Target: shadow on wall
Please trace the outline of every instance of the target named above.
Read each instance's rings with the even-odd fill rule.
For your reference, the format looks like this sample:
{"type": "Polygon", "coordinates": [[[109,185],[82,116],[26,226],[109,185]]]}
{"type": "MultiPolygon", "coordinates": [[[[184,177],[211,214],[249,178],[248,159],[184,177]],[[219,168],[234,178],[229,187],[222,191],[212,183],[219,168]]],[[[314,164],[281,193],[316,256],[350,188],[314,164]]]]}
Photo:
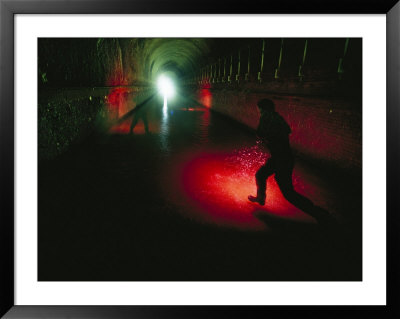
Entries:
{"type": "Polygon", "coordinates": [[[293,148],[302,155],[310,159],[318,161],[324,164],[361,172],[362,148],[362,116],[361,109],[351,101],[342,99],[309,97],[299,97],[284,95],[253,93],[247,91],[210,89],[203,88],[197,91],[197,100],[213,110],[228,116],[252,129],[256,129],[259,121],[259,114],[256,106],[259,99],[268,98],[274,101],[277,112],[281,114],[290,126],[292,130],[290,141],[293,148]]]}

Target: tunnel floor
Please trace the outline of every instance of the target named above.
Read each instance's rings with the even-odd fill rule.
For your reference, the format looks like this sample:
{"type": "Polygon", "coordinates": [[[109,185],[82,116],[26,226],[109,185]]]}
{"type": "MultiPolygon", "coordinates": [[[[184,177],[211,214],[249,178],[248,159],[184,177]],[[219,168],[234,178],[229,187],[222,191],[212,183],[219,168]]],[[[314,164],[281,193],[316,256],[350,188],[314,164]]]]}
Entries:
{"type": "Polygon", "coordinates": [[[198,105],[171,104],[166,107],[159,101],[153,101],[148,107],[149,133],[145,133],[142,119],[129,135],[131,119],[112,127],[107,134],[88,138],[55,159],[39,162],[39,186],[38,241],[39,245],[38,278],[42,281],[313,281],[347,281],[362,280],[361,209],[361,179],[339,171],[318,168],[303,160],[297,159],[293,177],[295,189],[318,205],[326,209],[340,222],[333,227],[322,227],[312,218],[291,205],[284,199],[272,177],[268,180],[267,203],[262,207],[247,200],[247,195],[256,193],[254,174],[268,155],[257,146],[255,136],[239,124],[198,105]]]}

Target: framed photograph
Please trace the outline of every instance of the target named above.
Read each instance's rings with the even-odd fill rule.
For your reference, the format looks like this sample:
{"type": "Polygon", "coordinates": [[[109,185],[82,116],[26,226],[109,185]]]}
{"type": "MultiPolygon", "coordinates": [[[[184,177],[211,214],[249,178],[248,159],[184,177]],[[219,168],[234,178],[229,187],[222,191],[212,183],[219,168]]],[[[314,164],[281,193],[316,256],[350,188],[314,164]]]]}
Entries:
{"type": "Polygon", "coordinates": [[[209,317],[306,316],[351,317],[373,313],[385,319],[399,316],[397,301],[398,266],[394,244],[398,241],[397,190],[399,77],[399,26],[400,5],[395,1],[371,1],[366,4],[356,1],[319,3],[287,0],[279,3],[241,4],[203,3],[201,7],[177,1],[162,3],[154,1],[64,1],[40,2],[1,1],[0,171],[1,175],[1,314],[8,318],[93,318],[209,317]]]}

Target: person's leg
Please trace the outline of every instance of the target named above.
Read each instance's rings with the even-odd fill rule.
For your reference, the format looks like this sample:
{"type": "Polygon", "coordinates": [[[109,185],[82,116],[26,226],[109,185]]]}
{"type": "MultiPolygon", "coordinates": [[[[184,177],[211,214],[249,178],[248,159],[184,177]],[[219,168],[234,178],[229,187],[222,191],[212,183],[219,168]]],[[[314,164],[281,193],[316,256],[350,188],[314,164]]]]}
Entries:
{"type": "Polygon", "coordinates": [[[142,116],[143,124],[144,122],[145,132],[148,133],[149,133],[149,128],[147,116],[146,112],[143,112],[142,116]]]}
{"type": "Polygon", "coordinates": [[[259,203],[261,205],[265,205],[267,180],[269,176],[271,176],[274,172],[274,160],[271,158],[266,161],[264,165],[260,167],[258,171],[256,172],[255,176],[257,188],[257,195],[256,197],[249,195],[248,198],[250,201],[259,203]]]}
{"type": "Polygon", "coordinates": [[[313,202],[304,196],[296,192],[294,189],[292,181],[292,170],[288,170],[286,171],[278,171],[275,176],[278,185],[282,193],[286,200],[306,213],[311,215],[312,209],[313,211],[314,206],[313,202]]]}
{"type": "Polygon", "coordinates": [[[134,128],[136,125],[138,121],[138,116],[134,113],[131,124],[130,129],[130,133],[132,133],[134,128]]]}
{"type": "Polygon", "coordinates": [[[316,219],[320,223],[329,223],[333,221],[333,219],[330,215],[329,212],[320,207],[314,205],[314,204],[311,200],[295,191],[293,186],[292,179],[292,168],[286,168],[278,168],[275,177],[281,191],[286,200],[301,210],[305,213],[311,216],[316,219]]]}

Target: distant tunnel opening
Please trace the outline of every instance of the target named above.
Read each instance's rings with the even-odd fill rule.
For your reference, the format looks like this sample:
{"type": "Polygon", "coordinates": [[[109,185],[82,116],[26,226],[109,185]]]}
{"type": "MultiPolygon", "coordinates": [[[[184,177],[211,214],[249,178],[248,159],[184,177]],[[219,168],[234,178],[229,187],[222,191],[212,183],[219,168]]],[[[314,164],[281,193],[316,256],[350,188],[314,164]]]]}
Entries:
{"type": "Polygon", "coordinates": [[[52,39],[40,38],[39,43],[38,79],[40,94],[39,106],[41,114],[46,114],[45,110],[55,108],[61,113],[72,108],[74,119],[67,123],[53,123],[57,119],[40,116],[41,125],[52,127],[56,138],[42,135],[41,144],[53,154],[68,146],[72,140],[99,124],[99,117],[117,119],[122,117],[153,94],[157,94],[157,82],[160,76],[166,76],[173,81],[177,98],[193,99],[211,110],[219,112],[253,129],[257,126],[258,116],[256,105],[257,100],[266,96],[275,101],[278,109],[293,128],[293,146],[301,155],[325,164],[360,170],[361,164],[361,39],[355,38],[270,39],[162,38],[115,39],[111,38],[81,39],[52,39]],[[74,136],[63,136],[56,128],[66,126],[65,131],[71,131],[74,136]],[[87,90],[78,100],[72,89],[80,88],[87,90]],[[57,88],[62,88],[58,97],[53,94],[57,88]]]}

